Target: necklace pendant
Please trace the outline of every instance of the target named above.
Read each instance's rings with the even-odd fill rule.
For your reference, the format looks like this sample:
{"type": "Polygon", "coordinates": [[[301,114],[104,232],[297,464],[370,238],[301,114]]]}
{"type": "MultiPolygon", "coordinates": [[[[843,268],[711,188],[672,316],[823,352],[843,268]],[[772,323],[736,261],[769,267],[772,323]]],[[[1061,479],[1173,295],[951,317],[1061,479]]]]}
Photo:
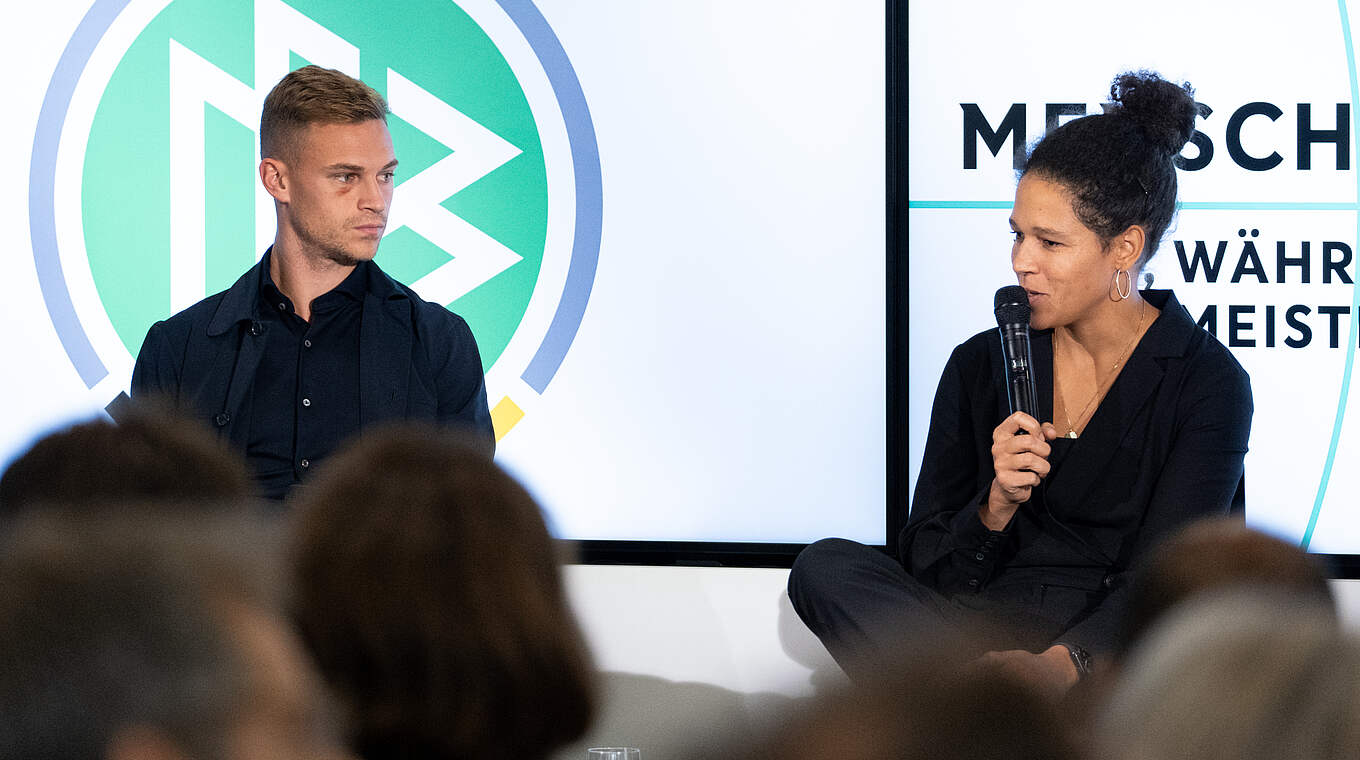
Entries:
{"type": "Polygon", "coordinates": [[[1065,437],[1069,439],[1077,439],[1078,437],[1076,431],[1070,430],[1065,437]]]}

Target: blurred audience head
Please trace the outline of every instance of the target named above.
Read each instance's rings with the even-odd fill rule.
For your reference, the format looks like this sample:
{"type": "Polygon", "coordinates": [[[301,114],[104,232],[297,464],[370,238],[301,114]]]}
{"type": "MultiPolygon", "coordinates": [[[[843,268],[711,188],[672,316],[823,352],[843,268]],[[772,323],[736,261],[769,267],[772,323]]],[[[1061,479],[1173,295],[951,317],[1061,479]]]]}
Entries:
{"type": "MultiPolygon", "coordinates": [[[[878,678],[856,682],[851,688],[816,700],[781,724],[753,749],[734,756],[746,760],[1072,760],[1077,756],[1053,702],[1010,674],[992,668],[958,667],[959,656],[944,650],[941,657],[927,657],[896,667],[883,666],[878,678]]],[[[976,649],[959,647],[960,652],[976,649]]]]}
{"type": "Polygon", "coordinates": [[[1308,599],[1327,609],[1335,608],[1325,571],[1318,561],[1297,546],[1247,527],[1239,519],[1219,518],[1195,522],[1169,538],[1150,552],[1132,584],[1120,651],[1127,652],[1152,625],[1177,604],[1202,593],[1242,586],[1277,590],[1308,599]]]}
{"type": "Polygon", "coordinates": [[[223,447],[207,429],[177,416],[159,405],[134,405],[121,414],[118,424],[103,418],[78,424],[42,438],[10,465],[0,478],[0,514],[10,517],[40,504],[61,505],[117,504],[125,502],[175,501],[185,505],[195,501],[232,501],[252,495],[255,486],[241,457],[223,447]]]}
{"type": "Polygon", "coordinates": [[[404,427],[367,434],[358,444],[335,456],[295,503],[296,620],[326,679],[349,708],[353,748],[365,757],[464,757],[536,760],[585,733],[594,711],[593,666],[565,597],[558,554],[539,509],[529,494],[478,449],[433,428],[404,427]]]}
{"type": "Polygon", "coordinates": [[[338,757],[339,746],[321,696],[321,684],[275,599],[279,576],[268,541],[269,529],[240,515],[178,515],[147,510],[131,514],[61,514],[47,509],[18,520],[6,534],[0,547],[0,716],[0,760],[170,760],[176,758],[216,760],[338,757]]]}
{"type": "Polygon", "coordinates": [[[1325,760],[1360,757],[1360,640],[1341,628],[1331,607],[1305,595],[1240,589],[1201,596],[1173,610],[1134,648],[1108,703],[1098,729],[1101,756],[1114,760],[1168,760],[1191,757],[1200,760],[1325,760]]]}

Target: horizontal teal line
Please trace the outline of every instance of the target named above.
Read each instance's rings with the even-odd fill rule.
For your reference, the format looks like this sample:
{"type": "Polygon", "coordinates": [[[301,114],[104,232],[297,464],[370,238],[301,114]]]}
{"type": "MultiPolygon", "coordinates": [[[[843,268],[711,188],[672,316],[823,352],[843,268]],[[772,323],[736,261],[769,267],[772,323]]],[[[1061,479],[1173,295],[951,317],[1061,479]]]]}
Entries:
{"type": "Polygon", "coordinates": [[[1180,204],[1181,209],[1204,210],[1271,210],[1294,211],[1355,211],[1360,210],[1360,204],[1349,202],[1332,203],[1322,202],[1184,202],[1180,204]]]}
{"type": "Polygon", "coordinates": [[[909,208],[938,209],[1006,209],[1013,207],[1013,202],[1005,201],[909,201],[909,208]]]}
{"type": "MultiPolygon", "coordinates": [[[[1277,211],[1360,211],[1360,203],[1346,202],[1182,202],[1179,207],[1190,210],[1254,210],[1277,211]]],[[[1012,207],[1013,203],[1009,201],[942,201],[914,200],[909,202],[909,208],[916,209],[1007,209],[1012,207]]]]}

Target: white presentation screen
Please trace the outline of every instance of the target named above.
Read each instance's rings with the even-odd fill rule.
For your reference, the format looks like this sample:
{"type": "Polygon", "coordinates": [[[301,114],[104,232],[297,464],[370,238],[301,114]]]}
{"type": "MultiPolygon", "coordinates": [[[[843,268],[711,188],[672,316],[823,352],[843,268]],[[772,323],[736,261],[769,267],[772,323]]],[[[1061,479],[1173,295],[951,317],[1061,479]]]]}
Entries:
{"type": "Polygon", "coordinates": [[[1202,113],[1195,141],[1181,153],[1181,212],[1150,265],[1157,288],[1172,288],[1194,317],[1230,349],[1251,376],[1256,408],[1246,467],[1247,522],[1322,553],[1360,554],[1360,378],[1356,378],[1358,212],[1354,102],[1357,97],[1353,4],[1250,2],[1232,4],[1154,0],[1133,6],[1050,0],[976,4],[912,3],[909,8],[910,479],[916,479],[936,381],[952,346],[993,323],[991,300],[995,288],[1015,281],[1009,266],[1010,233],[1007,222],[1015,185],[1015,159],[1052,124],[1099,110],[1115,73],[1145,67],[1194,85],[1202,113]]]}
{"type": "Polygon", "coordinates": [[[388,97],[399,170],[392,211],[377,261],[389,273],[469,320],[482,351],[501,461],[540,498],[558,535],[575,539],[800,543],[835,534],[876,544],[886,541],[885,6],[881,1],[771,0],[425,0],[388,4],[330,0],[57,0],[29,6],[0,54],[13,73],[3,131],[12,180],[3,186],[12,241],[0,251],[7,275],[0,381],[0,465],[9,461],[40,433],[94,414],[128,386],[133,360],[149,325],[232,283],[273,241],[274,211],[256,178],[258,114],[264,95],[290,68],[314,62],[359,76],[388,97]]]}

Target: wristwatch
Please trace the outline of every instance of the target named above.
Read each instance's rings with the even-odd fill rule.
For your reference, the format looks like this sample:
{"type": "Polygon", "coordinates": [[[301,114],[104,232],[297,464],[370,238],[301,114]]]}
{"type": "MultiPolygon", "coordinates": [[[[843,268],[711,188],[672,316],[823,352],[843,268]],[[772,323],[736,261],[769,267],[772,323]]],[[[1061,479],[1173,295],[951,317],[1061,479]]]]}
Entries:
{"type": "Polygon", "coordinates": [[[1058,642],[1067,649],[1080,678],[1090,674],[1092,667],[1092,659],[1090,654],[1086,650],[1079,646],[1071,643],[1063,642],[1058,642]]]}

